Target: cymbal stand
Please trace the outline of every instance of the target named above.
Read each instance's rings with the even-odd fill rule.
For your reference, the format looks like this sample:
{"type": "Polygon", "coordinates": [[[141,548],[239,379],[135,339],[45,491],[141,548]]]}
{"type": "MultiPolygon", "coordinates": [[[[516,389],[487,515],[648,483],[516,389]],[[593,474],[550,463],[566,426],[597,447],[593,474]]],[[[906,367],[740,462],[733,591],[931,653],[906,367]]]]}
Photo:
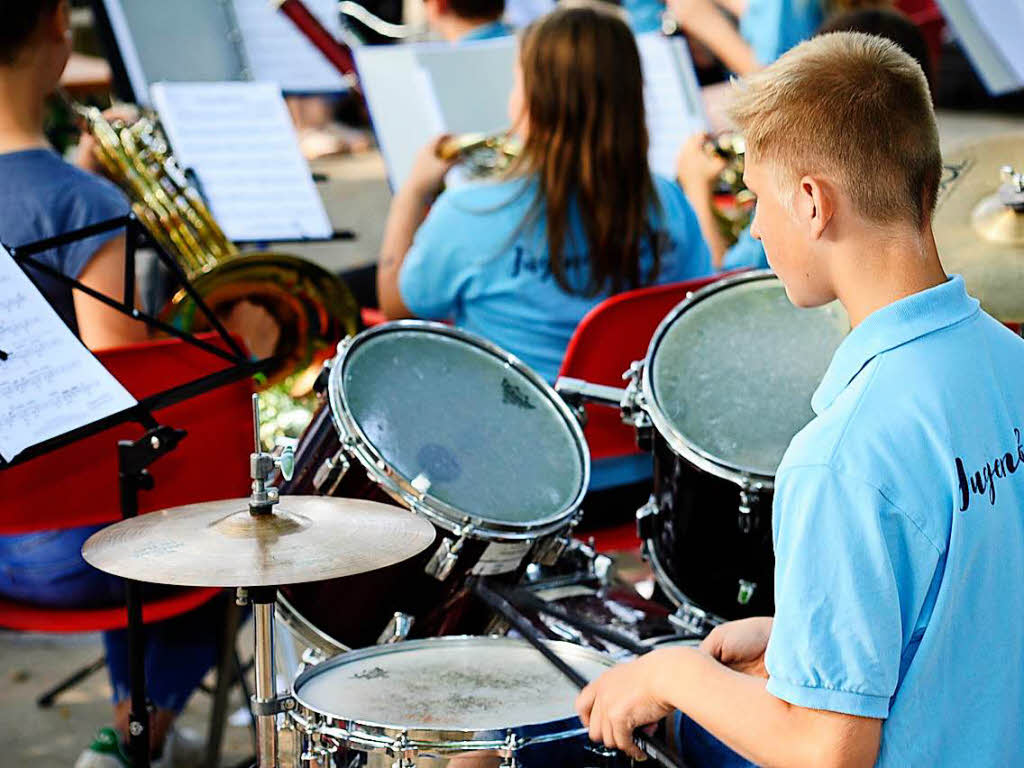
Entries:
{"type": "MultiPolygon", "coordinates": [[[[252,604],[255,638],[255,693],[250,704],[257,723],[257,768],[278,768],[277,715],[294,707],[294,701],[290,696],[277,696],[274,650],[274,616],[277,593],[276,585],[237,589],[237,601],[239,605],[252,604]]],[[[288,448],[279,458],[263,451],[260,442],[260,417],[258,395],[252,398],[253,407],[254,451],[250,456],[252,491],[249,506],[251,515],[273,515],[273,507],[279,500],[277,488],[267,484],[267,478],[278,468],[285,480],[290,480],[294,469],[294,455],[288,448]]]]}

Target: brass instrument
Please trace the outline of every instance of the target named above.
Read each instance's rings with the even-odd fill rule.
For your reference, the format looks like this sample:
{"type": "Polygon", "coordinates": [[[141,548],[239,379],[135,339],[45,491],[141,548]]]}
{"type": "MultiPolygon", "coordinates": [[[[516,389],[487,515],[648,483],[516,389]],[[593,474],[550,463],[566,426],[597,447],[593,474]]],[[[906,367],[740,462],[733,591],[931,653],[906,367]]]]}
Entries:
{"type": "Polygon", "coordinates": [[[743,182],[745,143],[742,135],[734,133],[722,133],[705,143],[705,151],[711,154],[716,154],[725,159],[727,164],[717,178],[717,189],[732,196],[732,202],[725,206],[716,201],[712,211],[721,232],[731,246],[737,241],[742,231],[749,226],[753,216],[755,197],[743,182]]]}
{"type": "MultiPolygon", "coordinates": [[[[277,323],[280,333],[273,355],[279,362],[267,372],[263,397],[271,414],[286,414],[290,424],[283,430],[271,423],[268,432],[293,436],[305,426],[295,412],[313,414],[312,383],[325,360],[333,356],[338,340],[357,331],[358,305],[343,281],[317,264],[292,255],[264,252],[244,253],[223,233],[200,195],[176,161],[157,123],[146,115],[130,122],[106,119],[98,109],[72,104],[96,142],[95,154],[109,177],[127,194],[137,217],[156,241],[180,265],[197,292],[218,316],[226,316],[237,302],[245,300],[265,309],[277,323]]],[[[209,329],[209,323],[184,290],[180,290],[162,311],[161,319],[189,333],[209,329]]]]}
{"type": "Polygon", "coordinates": [[[472,133],[448,137],[437,146],[437,156],[444,160],[457,160],[467,171],[470,178],[481,178],[495,176],[508,170],[521,153],[522,147],[520,140],[507,131],[494,134],[472,133]]]}

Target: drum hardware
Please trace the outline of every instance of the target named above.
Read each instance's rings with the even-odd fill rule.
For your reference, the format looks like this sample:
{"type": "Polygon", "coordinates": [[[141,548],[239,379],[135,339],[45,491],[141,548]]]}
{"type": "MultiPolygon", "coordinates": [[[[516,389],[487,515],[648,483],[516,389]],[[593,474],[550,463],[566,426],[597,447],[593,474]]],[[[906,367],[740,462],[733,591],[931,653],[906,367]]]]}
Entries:
{"type": "MultiPolygon", "coordinates": [[[[561,673],[581,691],[590,681],[554,651],[550,647],[537,630],[505,596],[493,590],[485,578],[476,578],[472,583],[473,593],[503,617],[539,652],[561,673]]],[[[633,733],[635,743],[648,757],[665,766],[680,768],[685,768],[681,760],[669,752],[668,748],[661,739],[638,728],[633,733]]],[[[625,642],[628,638],[620,638],[625,642]]]]}
{"type": "MultiPolygon", "coordinates": [[[[760,506],[759,501],[765,489],[764,482],[747,480],[740,483],[738,513],[738,522],[739,528],[743,533],[748,534],[760,529],[761,521],[757,510],[760,506]]],[[[746,600],[741,602],[746,605],[746,600]]]]}
{"type": "Polygon", "coordinates": [[[255,642],[255,693],[250,703],[257,723],[257,755],[259,768],[278,768],[278,715],[292,711],[297,704],[292,696],[277,694],[274,653],[274,617],[277,583],[305,579],[323,579],[388,565],[422,551],[432,540],[433,530],[424,520],[395,507],[357,500],[291,497],[283,502],[267,478],[275,469],[285,476],[292,474],[289,454],[274,456],[261,451],[259,399],[253,396],[254,453],[250,455],[251,496],[247,499],[194,504],[122,521],[97,532],[83,545],[82,556],[92,566],[121,577],[182,586],[236,586],[236,603],[253,607],[255,642]]]}
{"type": "Polygon", "coordinates": [[[330,458],[324,460],[323,464],[317,469],[313,479],[313,485],[317,492],[329,496],[333,495],[351,467],[351,464],[346,455],[345,449],[341,449],[330,458]]]}
{"type": "Polygon", "coordinates": [[[467,535],[473,528],[467,527],[459,533],[454,541],[446,536],[442,540],[440,545],[425,567],[423,571],[439,581],[445,581],[451,574],[458,561],[460,553],[466,540],[467,535]]]}
{"type": "Polygon", "coordinates": [[[327,659],[327,655],[321,650],[316,648],[308,647],[302,652],[301,661],[301,668],[300,672],[307,668],[318,665],[327,659]]]}
{"type": "Polygon", "coordinates": [[[396,611],[380,636],[377,641],[378,645],[390,644],[406,640],[411,632],[413,625],[415,621],[415,617],[399,611],[396,611]]]}
{"type": "Polygon", "coordinates": [[[661,510],[652,494],[646,503],[637,510],[636,514],[638,538],[644,543],[655,534],[654,525],[654,519],[659,515],[661,510]]]}
{"type": "Polygon", "coordinates": [[[933,219],[933,230],[940,257],[949,274],[962,274],[969,293],[979,299],[984,309],[1002,322],[1013,324],[1024,322],[1024,172],[1024,134],[1013,133],[964,144],[943,154],[944,167],[933,219]]]}
{"type": "Polygon", "coordinates": [[[725,621],[708,613],[691,603],[687,602],[681,602],[674,613],[669,615],[669,622],[684,632],[700,637],[706,636],[716,626],[725,621]]]}

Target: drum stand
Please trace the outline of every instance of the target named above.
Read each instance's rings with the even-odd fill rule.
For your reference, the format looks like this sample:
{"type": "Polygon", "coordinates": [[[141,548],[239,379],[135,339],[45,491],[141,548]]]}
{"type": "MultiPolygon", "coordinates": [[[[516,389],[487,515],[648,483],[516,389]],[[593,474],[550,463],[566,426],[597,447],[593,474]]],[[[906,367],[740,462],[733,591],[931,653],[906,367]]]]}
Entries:
{"type": "MultiPolygon", "coordinates": [[[[72,289],[86,294],[106,305],[155,329],[186,342],[225,360],[231,365],[215,373],[145,398],[134,406],[28,448],[10,462],[0,461],[0,470],[57,450],[120,424],[138,422],[146,431],[142,438],[118,442],[119,491],[122,519],[137,516],[139,491],[153,488],[153,480],[147,469],[153,462],[174,449],[186,433],[158,423],[152,412],[187,400],[265,370],[275,360],[251,361],[188,281],[181,267],[155,243],[133,213],[8,250],[11,256],[21,267],[28,265],[72,289]],[[135,248],[144,240],[150,240],[158,256],[218,334],[226,349],[198,338],[135,308],[135,248]],[[65,275],[33,257],[47,251],[120,229],[125,230],[126,242],[124,297],[120,300],[113,299],[65,275]]],[[[140,582],[125,579],[131,685],[129,723],[129,749],[135,768],[147,768],[150,764],[150,740],[148,703],[145,691],[145,661],[143,645],[143,618],[140,582]]]]}

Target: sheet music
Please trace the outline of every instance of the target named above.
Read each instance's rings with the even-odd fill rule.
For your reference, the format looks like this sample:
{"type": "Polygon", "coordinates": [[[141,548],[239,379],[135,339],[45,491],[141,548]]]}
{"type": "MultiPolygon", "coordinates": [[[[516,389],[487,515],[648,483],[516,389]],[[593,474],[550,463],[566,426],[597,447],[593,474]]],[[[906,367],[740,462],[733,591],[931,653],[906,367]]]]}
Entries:
{"type": "Polygon", "coordinates": [[[692,62],[682,39],[666,37],[657,31],[638,35],[637,39],[644,76],[646,114],[650,141],[649,160],[652,171],[671,178],[675,177],[677,155],[685,140],[694,133],[707,130],[707,121],[692,62]]]}
{"type": "MultiPolygon", "coordinates": [[[[345,79],[317,48],[299,31],[291,21],[266,0],[233,0],[238,25],[252,80],[277,82],[285,92],[309,93],[320,92],[339,92],[347,89],[345,79]]],[[[342,26],[336,0],[305,0],[307,7],[336,38],[341,38],[342,26]]]]}
{"type": "Polygon", "coordinates": [[[329,239],[332,234],[331,224],[311,176],[310,169],[299,148],[298,141],[279,87],[273,82],[228,82],[220,83],[156,83],[151,92],[170,143],[182,166],[191,169],[199,180],[204,195],[214,215],[230,239],[237,241],[266,241],[300,239],[329,239]]]}
{"type": "MultiPolygon", "coordinates": [[[[493,132],[508,126],[507,99],[512,86],[517,44],[513,36],[458,45],[423,43],[394,46],[365,46],[355,50],[357,66],[393,190],[401,186],[408,174],[417,150],[438,133],[493,132]],[[408,87],[396,87],[395,83],[405,83],[408,87]]],[[[706,130],[707,122],[694,69],[684,42],[654,32],[637,36],[645,78],[645,100],[651,144],[649,158],[653,171],[673,177],[678,152],[686,138],[694,132],[706,130]]]]}
{"type": "Polygon", "coordinates": [[[943,14],[955,32],[964,50],[985,86],[991,94],[998,95],[1024,88],[1024,23],[1024,0],[936,0],[943,14]]]}
{"type": "Polygon", "coordinates": [[[29,447],[133,406],[137,402],[84,346],[70,330],[6,250],[0,245],[0,395],[0,457],[10,460],[29,447]]]}

